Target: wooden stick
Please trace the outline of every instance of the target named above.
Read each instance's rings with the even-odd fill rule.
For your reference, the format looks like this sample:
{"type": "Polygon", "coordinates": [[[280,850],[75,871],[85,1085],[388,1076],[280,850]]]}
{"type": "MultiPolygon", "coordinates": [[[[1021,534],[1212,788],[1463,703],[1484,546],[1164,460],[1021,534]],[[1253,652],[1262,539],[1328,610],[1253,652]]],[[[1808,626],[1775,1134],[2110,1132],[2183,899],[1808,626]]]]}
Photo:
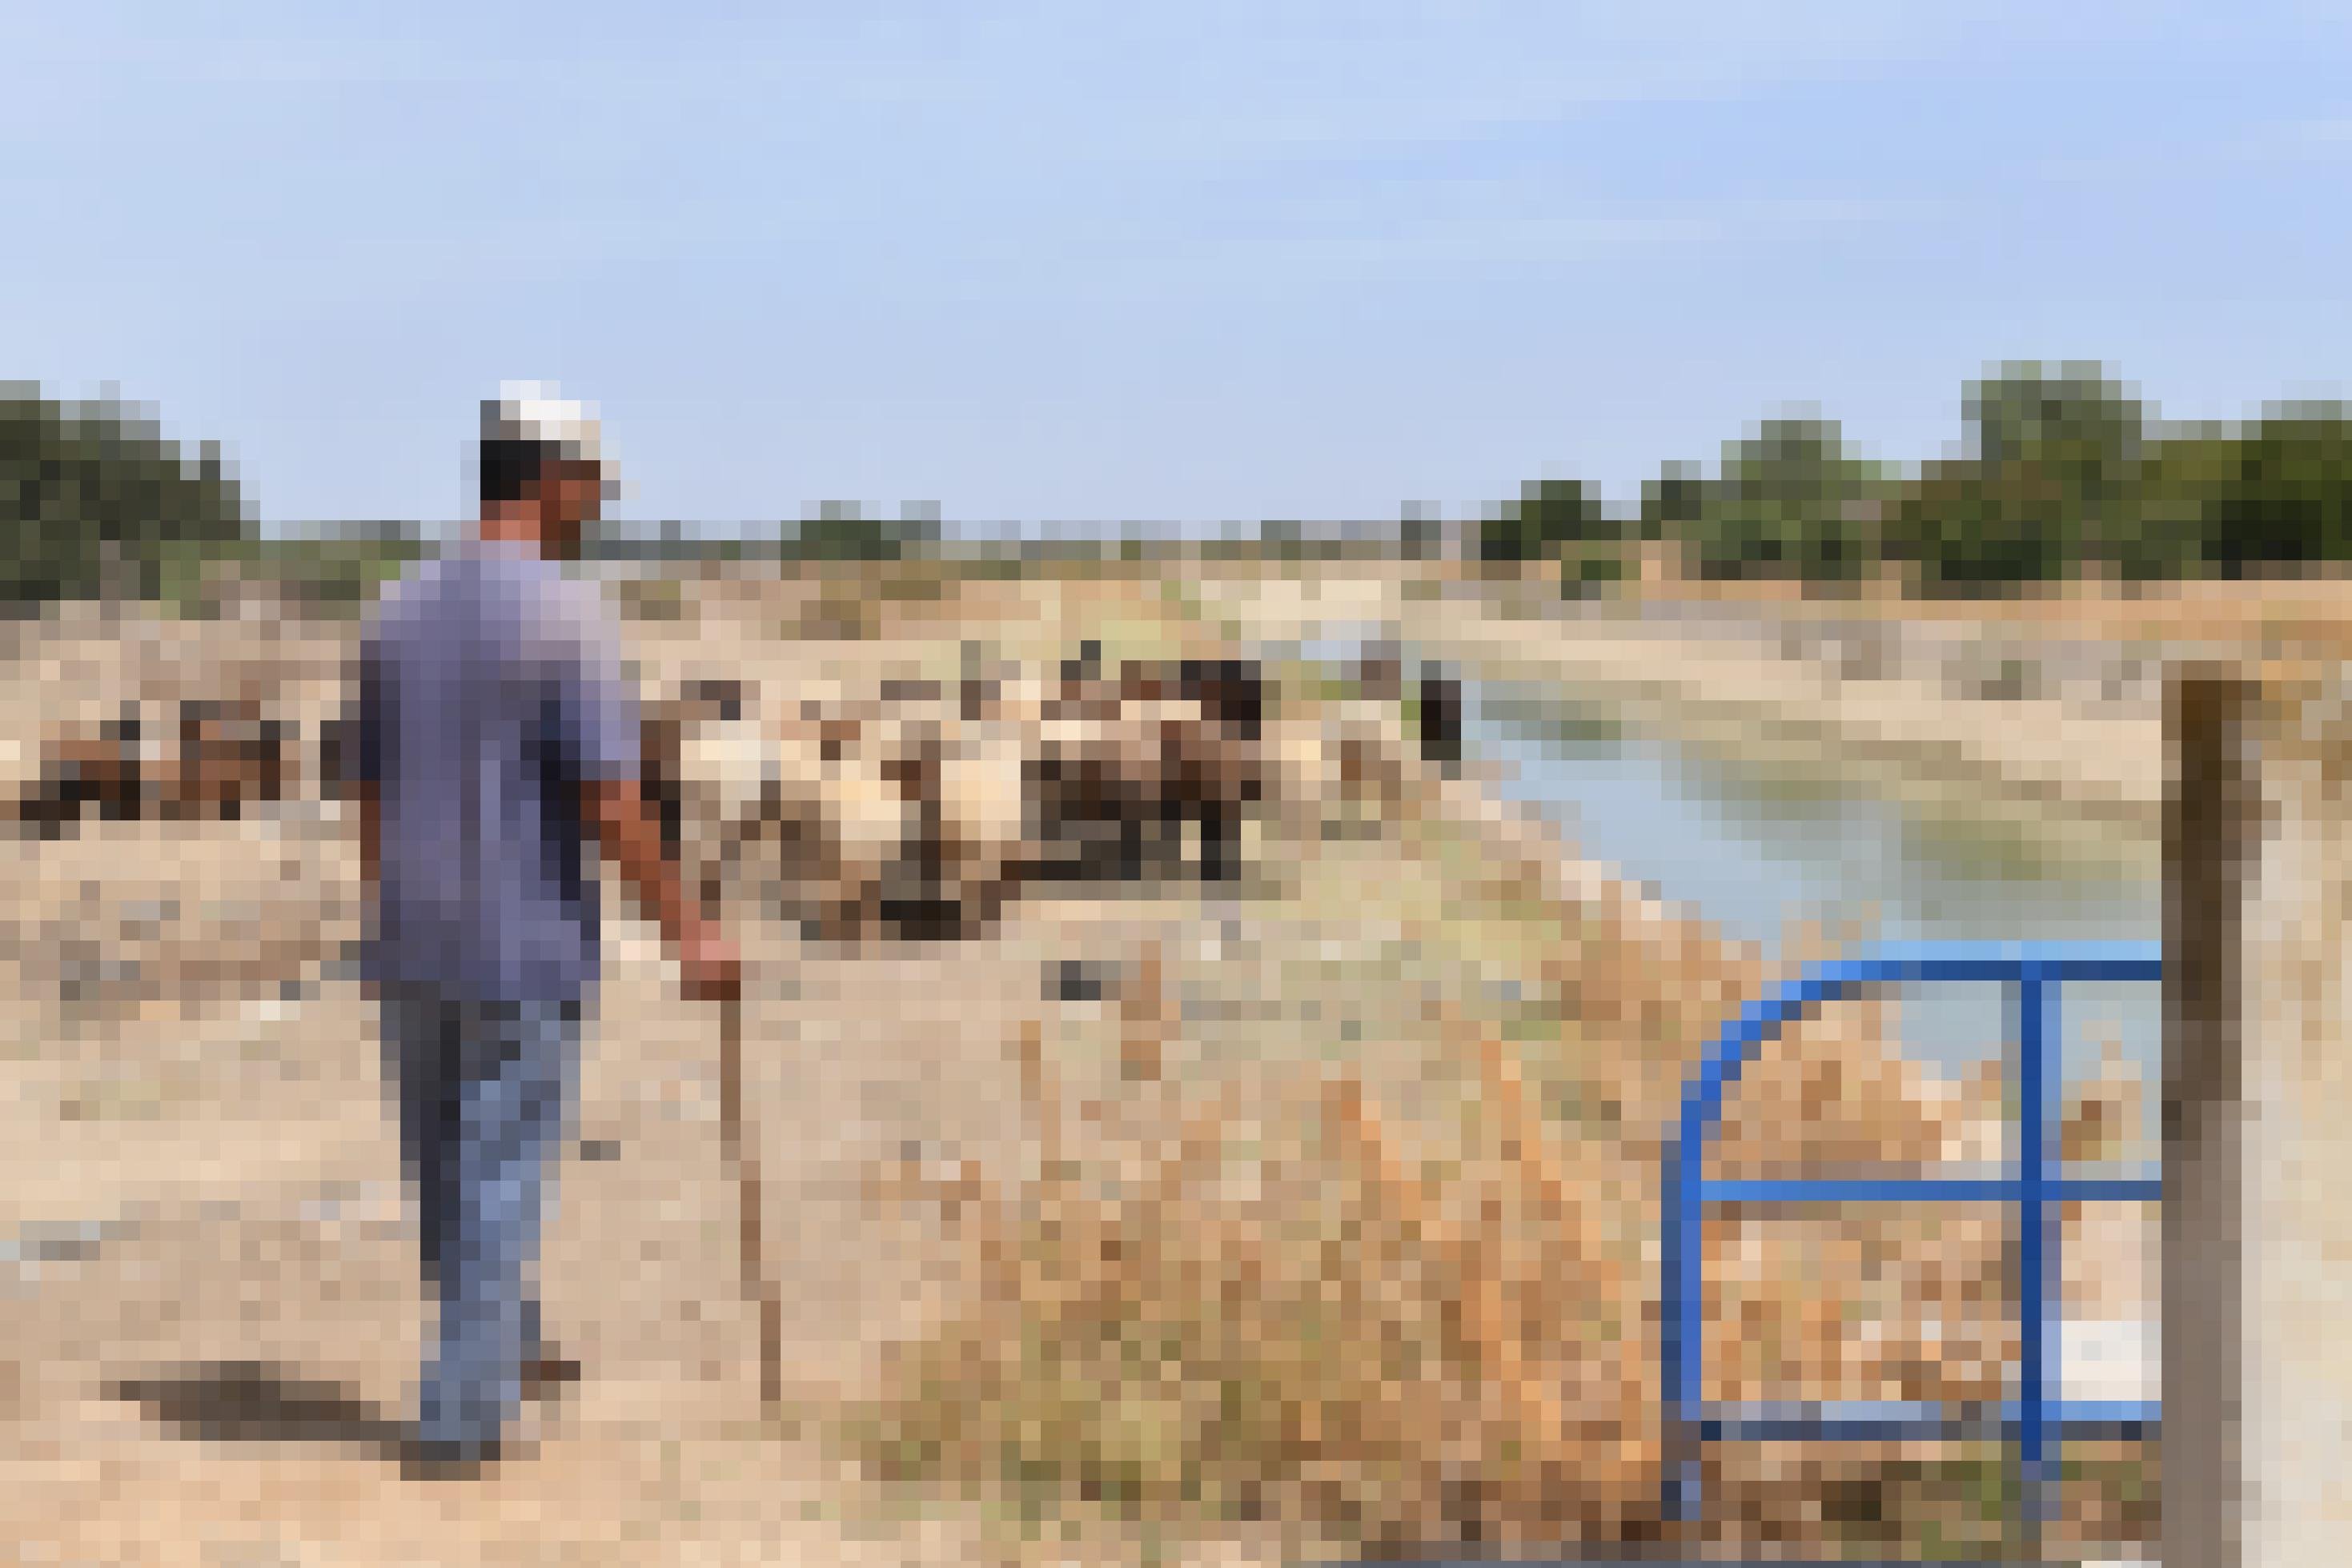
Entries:
{"type": "MultiPolygon", "coordinates": [[[[782,1300],[766,1273],[763,1242],[764,1208],[756,1139],[745,1136],[741,1003],[740,987],[720,1001],[721,1044],[720,1060],[721,1135],[724,1164],[736,1181],[739,1227],[740,1290],[743,1300],[756,1307],[759,1318],[762,1411],[772,1414],[782,1403],[782,1300]]],[[[723,885],[720,862],[708,843],[680,843],[675,863],[698,899],[705,920],[716,921],[721,914],[723,885]]]]}
{"type": "Polygon", "coordinates": [[[1160,1080],[1166,1036],[1171,1029],[1170,1009],[1164,988],[1163,944],[1155,939],[1145,946],[1134,986],[1123,988],[1120,1001],[1123,1027],[1120,1058],[1122,1078],[1129,1082],[1151,1082],[1160,1080]]]}
{"type": "Polygon", "coordinates": [[[1041,1189],[1063,1191],[1069,1186],[1062,1142],[1063,1123],[1059,1080],[1044,1059],[1042,1020],[1029,1018],[1020,1023],[1014,1048],[1024,1106],[1032,1120],[1038,1151],[1041,1189]]]}
{"type": "Polygon", "coordinates": [[[721,1118],[726,1163],[737,1180],[742,1292],[746,1301],[756,1304],[760,1321],[761,1402],[763,1409],[773,1412],[782,1399],[782,1303],[780,1295],[767,1278],[762,1246],[763,1205],[758,1155],[752,1144],[744,1137],[741,1051],[741,1003],[739,996],[721,1002],[721,1118]]]}

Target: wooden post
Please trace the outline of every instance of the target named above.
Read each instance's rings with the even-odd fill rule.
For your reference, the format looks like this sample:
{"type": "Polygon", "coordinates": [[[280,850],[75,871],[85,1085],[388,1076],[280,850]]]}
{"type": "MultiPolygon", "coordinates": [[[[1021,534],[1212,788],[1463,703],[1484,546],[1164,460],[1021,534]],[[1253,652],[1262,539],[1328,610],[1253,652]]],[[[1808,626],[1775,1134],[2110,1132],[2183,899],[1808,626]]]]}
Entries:
{"type": "Polygon", "coordinates": [[[2168,1562],[2236,1568],[2243,1562],[2241,1510],[2244,1490],[2239,1401],[2244,1318],[2238,1247],[2243,1226],[2241,1171],[2244,1155],[2239,1026],[2242,1017],[2242,933],[2258,841],[2250,807],[2256,791],[2249,724],[2259,697],[2253,685],[2222,669],[2201,667],[2180,671],[2168,692],[2168,788],[2164,832],[2163,1177],[2160,1302],[2162,1427],[2161,1557],[2168,1562]]]}
{"type": "Polygon", "coordinates": [[[2352,1452],[2352,1362],[2343,1333],[2352,1299],[2352,1059],[2346,1054],[2347,873],[2352,873],[2352,723],[2334,666],[2272,664],[2255,680],[2238,671],[2192,669],[2174,680],[2168,713],[2173,774],[2166,841],[2165,1196],[2162,1224],[2162,1561],[2203,1568],[2335,1563],[2352,1533],[2352,1497],[2343,1481],[2352,1452]]]}
{"type": "Polygon", "coordinates": [[[2343,1479],[2352,1463],[2352,1363],[2345,1335],[2352,1286],[2352,1066],[2347,1055],[2348,887],[2352,887],[2352,722],[2341,665],[2332,661],[2278,670],[2267,679],[2257,717],[2263,819],[2244,978],[2241,1124],[2244,1279],[2241,1390],[2244,1556],[2252,1563],[2311,1565],[2341,1562],[2352,1527],[2352,1496],[2343,1479]]]}

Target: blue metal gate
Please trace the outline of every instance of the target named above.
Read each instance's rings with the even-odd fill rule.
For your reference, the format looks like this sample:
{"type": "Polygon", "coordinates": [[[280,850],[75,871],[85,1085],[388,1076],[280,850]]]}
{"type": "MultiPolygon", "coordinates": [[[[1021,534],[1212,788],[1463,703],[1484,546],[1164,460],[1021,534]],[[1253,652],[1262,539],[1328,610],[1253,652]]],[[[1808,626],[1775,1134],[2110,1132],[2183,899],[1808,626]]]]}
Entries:
{"type": "Polygon", "coordinates": [[[1662,1357],[1670,1454],[1666,1503],[1669,1518],[1696,1520],[1701,1506],[1697,1444],[1723,1440],[1899,1440],[1941,1437],[2013,1437],[2019,1448],[2022,1498],[2035,1520],[2045,1511],[2053,1442],[2069,1437],[2150,1437],[2158,1428],[2158,1403],[2063,1402],[2052,1397],[2053,1288],[2057,1264],[2053,1204],[2085,1200],[2156,1201],[2160,1180],[2067,1179],[2058,1174],[2050,1134],[2059,1095],[2059,993],[2065,980],[2158,980],[2162,973],[2157,945],[1935,944],[1881,949],[1867,958],[1825,962],[1746,1008],[1718,1036],[1685,1092],[1665,1160],[1662,1357]],[[1878,1402],[1734,1406],[1702,1400],[1703,1220],[1709,1203],[1932,1200],[2012,1203],[2019,1216],[2019,1301],[2023,1315],[2019,1393],[1989,1419],[1959,1417],[1936,1403],[1878,1402]],[[2018,1137],[2013,1172],[2007,1179],[1707,1180],[1702,1176],[1706,1140],[1721,1123],[1724,1099],[1752,1053],[1790,1021],[1865,986],[1928,982],[2007,982],[2016,1009],[2018,1137]]]}

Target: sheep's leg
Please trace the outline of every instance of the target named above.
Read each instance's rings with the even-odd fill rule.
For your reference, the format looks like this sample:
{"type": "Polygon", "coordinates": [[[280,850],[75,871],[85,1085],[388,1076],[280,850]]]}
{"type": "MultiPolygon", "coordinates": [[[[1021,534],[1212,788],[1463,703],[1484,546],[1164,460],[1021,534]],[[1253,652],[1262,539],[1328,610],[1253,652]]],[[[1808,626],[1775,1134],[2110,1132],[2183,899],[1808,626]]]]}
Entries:
{"type": "Polygon", "coordinates": [[[1118,842],[1118,878],[1122,883],[1131,883],[1142,881],[1144,873],[1144,854],[1147,833],[1143,812],[1134,803],[1117,810],[1118,842]]]}
{"type": "Polygon", "coordinates": [[[58,776],[55,789],[49,793],[59,823],[82,821],[89,805],[97,804],[102,820],[118,820],[111,811],[112,799],[95,782],[79,764],[69,764],[58,776]]]}
{"type": "Polygon", "coordinates": [[[1185,824],[1188,819],[1187,803],[1181,786],[1161,790],[1152,809],[1157,843],[1156,863],[1159,874],[1164,878],[1181,879],[1185,872],[1185,824]]]}
{"type": "Polygon", "coordinates": [[[22,797],[16,814],[19,822],[53,837],[67,821],[79,817],[79,810],[69,795],[70,780],[66,777],[52,771],[22,797]]]}
{"type": "Polygon", "coordinates": [[[1201,825],[1201,876],[1203,883],[1219,883],[1231,882],[1238,874],[1238,815],[1227,801],[1211,794],[1202,801],[1199,815],[1201,825]]]}

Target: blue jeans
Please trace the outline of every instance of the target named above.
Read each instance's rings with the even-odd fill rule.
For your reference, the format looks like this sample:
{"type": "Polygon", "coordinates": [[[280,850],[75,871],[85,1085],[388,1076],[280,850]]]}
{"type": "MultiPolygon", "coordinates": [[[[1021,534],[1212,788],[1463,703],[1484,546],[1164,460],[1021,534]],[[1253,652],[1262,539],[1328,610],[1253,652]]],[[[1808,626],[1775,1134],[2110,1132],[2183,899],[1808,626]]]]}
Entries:
{"type": "Polygon", "coordinates": [[[582,1013],[580,1002],[489,1005],[459,1001],[414,988],[385,988],[383,1006],[386,1078],[398,1086],[404,1166],[419,1199],[423,1272],[438,1294],[437,1342],[428,1353],[420,1385],[419,1437],[428,1444],[474,1447],[496,1441],[520,1408],[523,1364],[541,1353],[540,1312],[533,1277],[576,1065],[582,1013]]]}

